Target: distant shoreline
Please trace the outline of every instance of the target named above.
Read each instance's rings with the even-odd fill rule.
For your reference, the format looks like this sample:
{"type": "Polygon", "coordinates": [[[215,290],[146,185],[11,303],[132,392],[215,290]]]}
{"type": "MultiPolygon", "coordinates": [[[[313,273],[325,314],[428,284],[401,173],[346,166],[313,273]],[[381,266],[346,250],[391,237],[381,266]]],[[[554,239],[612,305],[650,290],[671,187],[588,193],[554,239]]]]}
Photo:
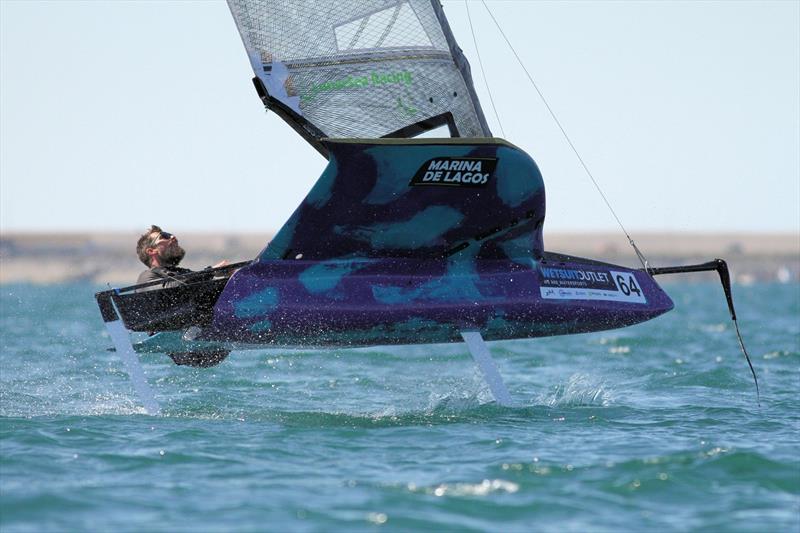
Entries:
{"type": "MultiPolygon", "coordinates": [[[[0,238],[0,284],[17,283],[45,284],[84,281],[102,284],[132,284],[144,267],[136,258],[135,247],[139,232],[103,232],[99,233],[14,231],[1,233],[0,238]]],[[[682,264],[704,261],[719,257],[727,259],[736,281],[744,283],[751,281],[800,281],[800,235],[796,233],[650,233],[637,233],[634,240],[652,265],[682,264]]],[[[195,269],[202,268],[223,259],[238,261],[255,257],[273,237],[272,233],[249,233],[235,234],[187,232],[180,235],[181,243],[187,251],[185,266],[195,269]]],[[[561,232],[545,234],[545,246],[547,250],[592,258],[629,266],[638,266],[638,261],[625,237],[620,233],[561,232]]]]}

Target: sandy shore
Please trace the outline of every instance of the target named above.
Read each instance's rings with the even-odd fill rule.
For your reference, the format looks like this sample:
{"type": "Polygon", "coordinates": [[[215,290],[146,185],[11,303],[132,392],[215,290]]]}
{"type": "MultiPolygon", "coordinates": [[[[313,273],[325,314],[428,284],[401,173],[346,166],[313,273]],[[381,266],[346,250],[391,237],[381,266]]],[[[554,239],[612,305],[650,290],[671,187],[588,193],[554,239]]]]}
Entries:
{"type": "MultiPolygon", "coordinates": [[[[134,254],[138,233],[96,233],[89,235],[74,233],[48,233],[4,232],[0,237],[0,284],[25,282],[34,283],[60,283],[74,281],[88,281],[100,284],[132,284],[144,268],[134,254]]],[[[699,262],[719,257],[727,260],[737,281],[800,281],[800,235],[792,233],[747,234],[699,233],[642,233],[635,235],[637,244],[654,266],[699,262]]],[[[183,266],[194,269],[202,268],[223,259],[238,261],[254,258],[272,238],[272,233],[254,233],[233,235],[204,233],[187,233],[180,236],[182,246],[188,251],[183,266]]],[[[544,238],[547,250],[594,258],[628,266],[637,266],[638,262],[624,235],[605,233],[547,233],[544,238]]]]}

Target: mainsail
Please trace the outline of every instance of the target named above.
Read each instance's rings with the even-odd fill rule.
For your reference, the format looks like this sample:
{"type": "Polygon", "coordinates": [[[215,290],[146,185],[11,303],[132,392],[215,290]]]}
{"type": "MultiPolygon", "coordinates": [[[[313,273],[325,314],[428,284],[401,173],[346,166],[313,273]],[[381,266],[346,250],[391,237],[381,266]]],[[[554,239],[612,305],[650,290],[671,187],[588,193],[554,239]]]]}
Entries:
{"type": "Polygon", "coordinates": [[[411,137],[439,126],[447,126],[453,137],[487,137],[491,135],[473,87],[469,65],[455,41],[438,0],[227,0],[256,75],[254,82],[265,105],[277,113],[324,155],[327,151],[319,139],[326,137],[339,138],[411,137]]]}

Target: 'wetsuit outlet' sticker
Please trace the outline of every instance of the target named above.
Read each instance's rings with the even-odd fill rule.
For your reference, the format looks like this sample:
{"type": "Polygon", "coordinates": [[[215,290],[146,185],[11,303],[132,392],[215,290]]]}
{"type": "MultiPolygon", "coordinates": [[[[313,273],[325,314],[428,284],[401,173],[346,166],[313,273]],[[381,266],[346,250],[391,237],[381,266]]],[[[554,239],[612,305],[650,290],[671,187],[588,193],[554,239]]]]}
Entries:
{"type": "Polygon", "coordinates": [[[543,267],[539,268],[541,285],[540,290],[542,298],[549,299],[580,300],[597,300],[620,301],[646,304],[646,298],[633,273],[607,270],[590,270],[584,269],[543,267]]]}

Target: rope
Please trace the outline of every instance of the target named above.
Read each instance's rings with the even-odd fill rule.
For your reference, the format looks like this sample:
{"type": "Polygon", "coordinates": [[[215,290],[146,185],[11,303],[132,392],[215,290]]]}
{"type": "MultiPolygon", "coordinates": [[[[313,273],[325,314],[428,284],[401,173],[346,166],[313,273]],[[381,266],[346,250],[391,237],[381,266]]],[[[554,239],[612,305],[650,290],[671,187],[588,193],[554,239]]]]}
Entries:
{"type": "Polygon", "coordinates": [[[468,0],[464,0],[469,22],[471,33],[483,79],[489,97],[493,111],[501,131],[503,138],[506,138],[503,126],[496,108],[492,94],[488,83],[488,79],[485,73],[472,21],[470,13],[468,0]]]}
{"type": "Polygon", "coordinates": [[[647,260],[637,246],[617,215],[606,196],[561,124],[554,112],[530,74],[519,56],[486,3],[486,0],[480,0],[496,26],[532,85],[538,94],[543,103],[586,173],[592,182],[632,247],[645,270],[649,273],[649,268],[647,260]]]}

